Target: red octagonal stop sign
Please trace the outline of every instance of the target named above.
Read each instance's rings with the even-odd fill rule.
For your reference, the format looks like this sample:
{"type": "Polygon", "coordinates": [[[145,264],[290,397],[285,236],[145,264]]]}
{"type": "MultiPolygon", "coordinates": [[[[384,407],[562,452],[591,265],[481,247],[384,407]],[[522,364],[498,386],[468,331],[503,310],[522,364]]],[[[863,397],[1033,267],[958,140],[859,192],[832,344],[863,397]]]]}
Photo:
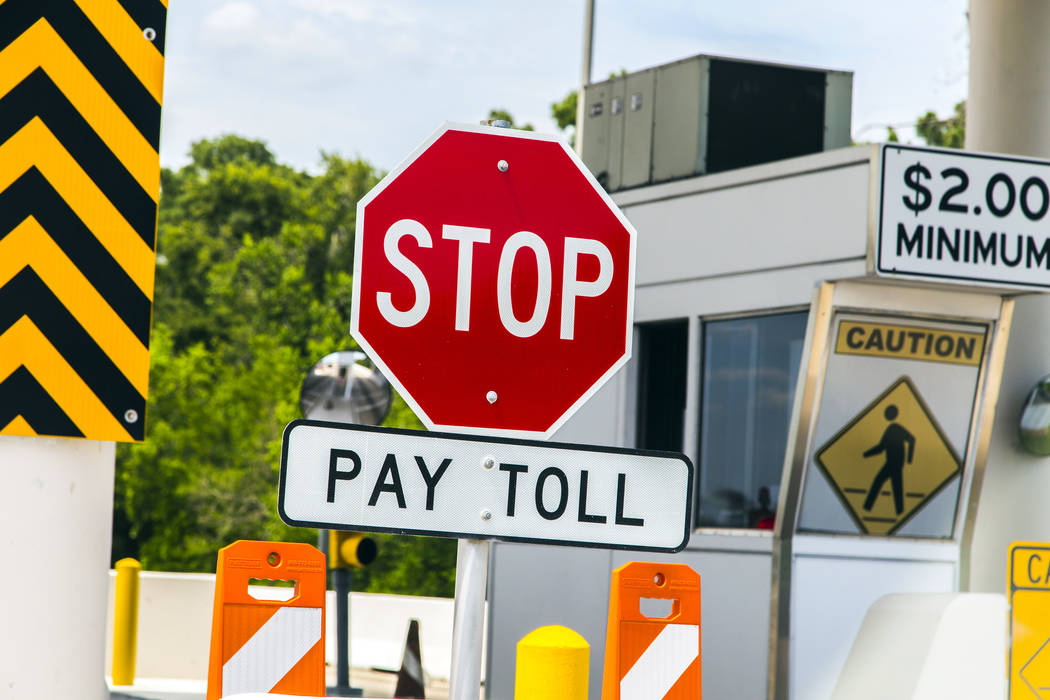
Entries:
{"type": "Polygon", "coordinates": [[[571,150],[554,136],[481,126],[445,124],[362,199],[358,205],[351,332],[429,428],[548,437],[629,358],[632,334],[635,230],[571,150]]]}

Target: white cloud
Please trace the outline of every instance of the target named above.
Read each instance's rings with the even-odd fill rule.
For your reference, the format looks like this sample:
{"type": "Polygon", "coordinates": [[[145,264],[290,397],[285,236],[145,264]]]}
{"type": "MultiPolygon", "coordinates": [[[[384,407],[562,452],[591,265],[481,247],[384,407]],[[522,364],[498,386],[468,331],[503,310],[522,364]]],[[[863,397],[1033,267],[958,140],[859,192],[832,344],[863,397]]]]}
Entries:
{"type": "Polygon", "coordinates": [[[205,31],[221,36],[242,36],[247,33],[253,32],[257,27],[260,17],[259,11],[254,4],[238,0],[224,4],[216,8],[203,19],[202,26],[205,31]]]}
{"type": "Polygon", "coordinates": [[[409,3],[380,0],[292,0],[291,5],[302,12],[326,16],[339,16],[351,21],[388,26],[395,25],[409,25],[418,23],[419,13],[411,8],[409,3]]]}

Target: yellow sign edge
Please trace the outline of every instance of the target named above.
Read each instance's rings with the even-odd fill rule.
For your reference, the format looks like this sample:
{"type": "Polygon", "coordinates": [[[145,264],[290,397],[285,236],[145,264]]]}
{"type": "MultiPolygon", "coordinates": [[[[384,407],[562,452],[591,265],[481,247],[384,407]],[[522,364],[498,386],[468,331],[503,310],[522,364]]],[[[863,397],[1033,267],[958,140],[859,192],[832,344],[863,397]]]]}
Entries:
{"type": "Polygon", "coordinates": [[[892,536],[907,523],[928,503],[941,492],[948,483],[963,472],[963,462],[909,376],[903,374],[876,398],[870,402],[843,427],[824,443],[814,455],[814,462],[853,521],[863,535],[871,535],[867,528],[856,515],[831,476],[829,471],[822,462],[821,457],[838,439],[869,413],[872,407],[876,405],[903,383],[908,385],[920,406],[956,462],[957,469],[933,489],[929,493],[911,512],[883,536],[892,536]]]}

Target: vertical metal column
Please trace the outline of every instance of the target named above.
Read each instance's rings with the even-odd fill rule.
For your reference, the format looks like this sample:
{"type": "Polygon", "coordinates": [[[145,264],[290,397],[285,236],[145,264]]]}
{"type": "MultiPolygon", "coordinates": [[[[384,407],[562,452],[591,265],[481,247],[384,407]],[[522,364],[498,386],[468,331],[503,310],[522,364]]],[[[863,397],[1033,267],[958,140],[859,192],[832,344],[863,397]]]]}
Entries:
{"type": "Polygon", "coordinates": [[[336,598],[337,678],[335,691],[338,696],[343,697],[351,696],[349,673],[349,615],[350,571],[345,568],[332,569],[332,579],[336,598]]]}
{"type": "Polygon", "coordinates": [[[969,0],[970,49],[969,92],[967,103],[966,144],[967,149],[1044,157],[1050,157],[1050,67],[1050,5],[1043,0],[969,0]]]}
{"type": "MultiPolygon", "coordinates": [[[[1042,0],[969,0],[970,60],[966,123],[966,149],[1050,158],[1050,29],[1050,4],[1042,0]]],[[[1010,542],[1050,529],[1050,511],[1046,510],[1043,495],[1050,489],[1050,474],[1034,469],[1028,458],[1020,457],[1012,438],[1016,420],[1008,405],[997,417],[983,482],[974,484],[964,526],[960,565],[960,589],[1001,593],[1005,587],[1004,555],[1010,542]],[[1008,513],[1023,513],[1025,517],[1002,517],[1008,513]]],[[[1016,402],[1049,367],[1045,351],[1045,339],[1050,336],[1050,297],[1044,294],[1017,297],[1008,355],[1002,371],[1000,397],[1016,402]]]]}
{"type": "Polygon", "coordinates": [[[585,120],[585,108],[584,89],[590,82],[592,71],[595,0],[585,0],[585,16],[584,20],[581,75],[577,103],[577,109],[575,135],[575,147],[576,153],[582,156],[583,138],[582,134],[585,120]]]}
{"type": "Polygon", "coordinates": [[[452,662],[450,685],[450,700],[475,700],[479,697],[486,588],[490,545],[487,541],[460,539],[458,543],[453,633],[451,654],[452,662]]]}

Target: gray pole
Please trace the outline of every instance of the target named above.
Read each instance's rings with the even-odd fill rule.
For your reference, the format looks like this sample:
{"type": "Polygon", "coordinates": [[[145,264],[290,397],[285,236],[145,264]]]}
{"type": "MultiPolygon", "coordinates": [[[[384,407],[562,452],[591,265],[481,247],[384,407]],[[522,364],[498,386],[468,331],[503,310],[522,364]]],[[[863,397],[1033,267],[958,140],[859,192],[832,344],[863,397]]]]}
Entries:
{"type": "Polygon", "coordinates": [[[592,50],[594,30],[594,20],[595,0],[585,0],[585,9],[581,74],[577,108],[575,136],[575,149],[578,155],[582,153],[585,111],[584,88],[590,83],[592,70],[592,50]]]}
{"type": "Polygon", "coordinates": [[[336,600],[337,660],[337,681],[334,694],[339,697],[360,696],[361,692],[356,692],[350,687],[349,668],[349,613],[350,571],[345,568],[332,569],[333,584],[336,600]]]}
{"type": "MultiPolygon", "coordinates": [[[[1016,297],[994,433],[982,484],[975,484],[963,534],[960,579],[961,590],[1001,593],[1006,588],[1004,555],[1010,542],[1050,530],[1050,511],[1041,504],[1050,488],[1050,474],[1032,469],[1033,459],[1022,457],[1014,445],[1016,426],[1019,403],[1037,379],[1048,370],[1045,341],[1050,335],[1050,296],[1037,294],[1016,297]],[[1025,517],[1004,517],[1010,513],[1023,513],[1025,517]]],[[[969,90],[967,104],[966,149],[1050,158],[1050,3],[1045,0],[969,0],[970,53],[969,90]]]]}

